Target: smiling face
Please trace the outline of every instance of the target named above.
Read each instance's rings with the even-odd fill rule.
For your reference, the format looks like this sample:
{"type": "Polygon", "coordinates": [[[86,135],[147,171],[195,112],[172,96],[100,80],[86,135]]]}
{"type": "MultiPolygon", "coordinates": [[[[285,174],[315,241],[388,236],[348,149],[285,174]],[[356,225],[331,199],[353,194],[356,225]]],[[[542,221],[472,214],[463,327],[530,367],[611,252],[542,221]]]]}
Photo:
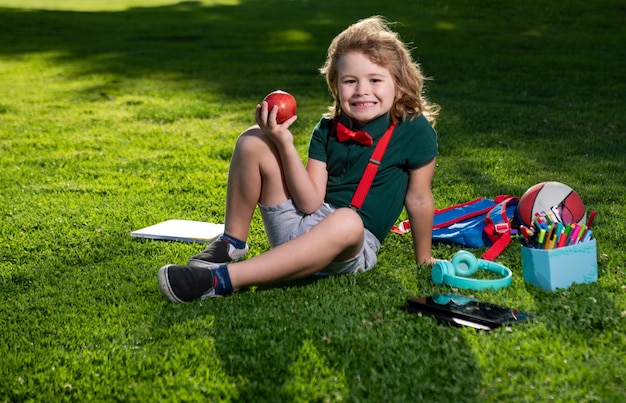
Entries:
{"type": "Polygon", "coordinates": [[[351,118],[359,127],[389,112],[395,100],[396,92],[395,84],[392,76],[388,69],[374,63],[364,53],[352,51],[342,55],[337,64],[338,80],[338,94],[340,107],[345,114],[351,118]]]}

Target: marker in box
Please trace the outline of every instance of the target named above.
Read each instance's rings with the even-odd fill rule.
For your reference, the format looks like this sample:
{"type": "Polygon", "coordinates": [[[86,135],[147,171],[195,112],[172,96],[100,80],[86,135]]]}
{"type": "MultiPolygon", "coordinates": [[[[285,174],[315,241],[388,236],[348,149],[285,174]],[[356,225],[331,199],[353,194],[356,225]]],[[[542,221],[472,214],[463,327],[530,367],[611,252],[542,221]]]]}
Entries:
{"type": "Polygon", "coordinates": [[[577,244],[578,243],[581,242],[585,232],[586,232],[587,228],[587,226],[585,225],[581,225],[578,236],[579,237],[575,240],[577,244]]]}
{"type": "Polygon", "coordinates": [[[542,218],[548,225],[549,226],[553,225],[554,223],[549,215],[544,212],[542,212],[542,218]]]}
{"type": "Polygon", "coordinates": [[[547,215],[550,219],[553,224],[559,223],[560,221],[555,215],[552,210],[547,213],[547,215]]]}
{"type": "Polygon", "coordinates": [[[546,223],[540,217],[536,217],[534,221],[535,225],[535,227],[539,230],[543,229],[547,231],[548,229],[548,227],[546,223]]]}
{"type": "Polygon", "coordinates": [[[551,247],[551,243],[553,239],[554,231],[554,226],[549,226],[549,230],[546,234],[544,242],[544,246],[543,249],[550,249],[551,247]]]}
{"type": "Polygon", "coordinates": [[[555,233],[555,237],[554,241],[553,248],[557,248],[559,247],[558,244],[563,233],[563,224],[559,222],[557,225],[557,227],[555,233]]]}
{"type": "Polygon", "coordinates": [[[546,234],[546,230],[542,228],[542,229],[539,230],[539,234],[537,238],[537,246],[538,248],[542,248],[543,247],[544,239],[546,234]]]}
{"type": "Polygon", "coordinates": [[[591,212],[587,222],[586,224],[587,228],[589,228],[590,229],[597,214],[595,210],[591,212]]]}
{"type": "Polygon", "coordinates": [[[573,224],[574,226],[573,230],[571,231],[567,245],[573,245],[575,244],[577,239],[578,239],[578,235],[580,231],[581,227],[577,224],[573,224]]]}
{"type": "Polygon", "coordinates": [[[557,237],[557,232],[554,228],[554,226],[553,225],[553,231],[552,229],[549,243],[549,248],[547,249],[553,249],[556,247],[557,237]]]}
{"type": "Polygon", "coordinates": [[[585,232],[581,242],[587,242],[591,240],[592,232],[590,229],[587,229],[585,232]]]}

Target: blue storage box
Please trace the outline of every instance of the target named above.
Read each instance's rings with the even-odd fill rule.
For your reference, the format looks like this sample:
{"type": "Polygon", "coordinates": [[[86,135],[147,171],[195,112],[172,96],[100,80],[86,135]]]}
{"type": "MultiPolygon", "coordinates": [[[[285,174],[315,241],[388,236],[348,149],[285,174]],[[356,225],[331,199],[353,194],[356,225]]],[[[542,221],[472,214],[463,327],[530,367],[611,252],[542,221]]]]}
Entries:
{"type": "Polygon", "coordinates": [[[597,258],[596,239],[570,246],[546,250],[533,248],[522,247],[522,256],[523,276],[524,280],[541,288],[554,291],[558,288],[568,288],[574,283],[588,283],[597,281],[597,258]]]}

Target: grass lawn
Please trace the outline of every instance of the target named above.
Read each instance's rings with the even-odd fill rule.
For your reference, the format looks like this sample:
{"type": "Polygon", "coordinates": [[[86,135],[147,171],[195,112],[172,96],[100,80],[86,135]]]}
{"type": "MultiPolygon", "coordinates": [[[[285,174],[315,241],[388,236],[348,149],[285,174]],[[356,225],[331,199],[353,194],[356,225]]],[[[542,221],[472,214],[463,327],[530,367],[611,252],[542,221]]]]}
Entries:
{"type": "MultiPolygon", "coordinates": [[[[626,401],[626,157],[626,55],[625,6],[618,0],[515,1],[277,1],[57,0],[0,0],[0,401],[456,401],[626,401]],[[375,13],[394,21],[429,76],[428,95],[443,108],[438,123],[440,154],[433,190],[438,209],[475,198],[509,194],[519,196],[538,181],[560,181],[576,189],[590,210],[598,210],[594,234],[598,243],[598,282],[547,293],[523,281],[519,244],[510,246],[497,260],[514,271],[513,285],[502,290],[469,292],[432,284],[429,270],[413,263],[410,237],[391,234],[381,249],[379,266],[371,272],[250,290],[230,297],[177,305],[162,298],[156,280],[157,268],[166,263],[183,262],[203,245],[133,239],[129,232],[170,218],[222,222],[228,166],[235,138],[252,123],[255,105],[269,92],[278,88],[294,93],[300,106],[293,132],[304,160],[311,130],[332,100],[318,71],[330,40],[347,25],[375,13]],[[442,326],[431,319],[409,315],[398,308],[410,297],[453,291],[537,313],[535,321],[486,333],[442,326]]],[[[268,248],[260,217],[255,214],[250,238],[252,256],[268,248]]],[[[435,257],[450,258],[460,247],[441,245],[434,247],[435,257]]]]}

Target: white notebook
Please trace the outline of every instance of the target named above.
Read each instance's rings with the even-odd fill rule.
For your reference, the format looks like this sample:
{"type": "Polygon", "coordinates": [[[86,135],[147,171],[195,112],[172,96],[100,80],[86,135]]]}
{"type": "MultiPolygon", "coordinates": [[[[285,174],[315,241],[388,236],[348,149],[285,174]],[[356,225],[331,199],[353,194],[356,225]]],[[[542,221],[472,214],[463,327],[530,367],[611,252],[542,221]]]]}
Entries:
{"type": "Polygon", "coordinates": [[[205,243],[213,240],[223,233],[224,229],[224,224],[220,224],[205,222],[185,220],[169,220],[141,229],[131,232],[131,236],[141,238],[176,241],[205,243]]]}

